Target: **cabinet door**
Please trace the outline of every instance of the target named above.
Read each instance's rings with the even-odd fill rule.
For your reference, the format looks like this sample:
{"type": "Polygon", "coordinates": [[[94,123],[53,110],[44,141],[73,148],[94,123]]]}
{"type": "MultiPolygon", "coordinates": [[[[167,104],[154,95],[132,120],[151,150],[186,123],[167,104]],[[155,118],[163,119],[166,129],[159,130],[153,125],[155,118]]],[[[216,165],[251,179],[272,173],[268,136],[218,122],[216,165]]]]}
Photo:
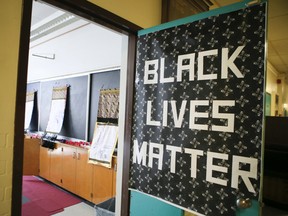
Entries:
{"type": "Polygon", "coordinates": [[[23,168],[23,175],[39,175],[39,159],[40,147],[40,143],[39,139],[24,138],[24,149],[23,168]]]}
{"type": "Polygon", "coordinates": [[[45,148],[41,146],[40,148],[39,165],[39,175],[44,178],[48,180],[50,180],[50,155],[49,157],[50,152],[48,148],[45,148]]]}
{"type": "Polygon", "coordinates": [[[49,180],[56,184],[61,186],[62,176],[62,150],[61,146],[57,145],[57,147],[53,150],[50,151],[50,176],[49,180]]]}
{"type": "Polygon", "coordinates": [[[92,173],[93,169],[93,165],[88,163],[88,151],[85,149],[77,149],[77,154],[76,173],[76,194],[82,197],[87,200],[92,201],[91,192],[92,194],[92,187],[93,177],[92,173]]]}
{"type": "Polygon", "coordinates": [[[62,187],[72,192],[73,193],[75,193],[75,187],[76,169],[76,149],[75,147],[65,146],[63,144],[62,149],[63,147],[62,158],[62,187]]]}
{"type": "Polygon", "coordinates": [[[112,189],[113,175],[113,171],[112,167],[111,169],[98,165],[94,165],[93,168],[93,197],[92,202],[97,204],[106,200],[107,200],[112,197],[112,189]]]}
{"type": "Polygon", "coordinates": [[[116,194],[116,181],[117,177],[116,179],[117,175],[117,158],[115,157],[113,157],[112,162],[113,168],[112,187],[112,196],[114,196],[115,198],[116,194]]]}

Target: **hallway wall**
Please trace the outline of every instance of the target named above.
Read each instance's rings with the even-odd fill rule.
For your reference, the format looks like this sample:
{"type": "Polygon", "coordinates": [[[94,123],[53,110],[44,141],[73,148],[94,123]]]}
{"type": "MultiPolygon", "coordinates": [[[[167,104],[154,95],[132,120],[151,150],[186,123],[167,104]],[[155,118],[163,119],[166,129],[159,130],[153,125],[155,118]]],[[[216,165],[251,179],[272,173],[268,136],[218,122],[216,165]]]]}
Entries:
{"type": "MultiPolygon", "coordinates": [[[[0,216],[11,216],[12,184],[12,179],[14,139],[14,121],[16,94],[17,78],[18,56],[19,49],[20,29],[22,4],[22,0],[12,0],[8,1],[0,1],[0,20],[1,30],[0,39],[1,43],[0,56],[0,63],[1,67],[0,78],[1,82],[0,89],[0,168],[0,216]]],[[[161,11],[161,0],[134,1],[130,0],[122,1],[121,2],[115,0],[111,1],[106,1],[97,1],[97,4],[114,13],[142,27],[150,27],[160,23],[161,11]]],[[[95,0],[91,1],[96,4],[95,0]]]]}
{"type": "Polygon", "coordinates": [[[14,135],[14,117],[16,93],[17,70],[18,64],[18,53],[20,33],[21,7],[22,0],[12,0],[10,1],[0,1],[0,24],[1,28],[0,41],[1,45],[0,54],[0,78],[1,82],[0,89],[0,100],[1,98],[0,107],[0,183],[0,215],[3,216],[10,215],[11,209],[12,176],[13,149],[14,135]]]}
{"type": "Polygon", "coordinates": [[[147,28],[158,25],[161,23],[161,18],[162,0],[147,0],[143,1],[127,0],[108,0],[110,1],[104,0],[88,0],[91,2],[99,6],[104,8],[109,11],[117,15],[138,25],[143,28],[147,28]]]}

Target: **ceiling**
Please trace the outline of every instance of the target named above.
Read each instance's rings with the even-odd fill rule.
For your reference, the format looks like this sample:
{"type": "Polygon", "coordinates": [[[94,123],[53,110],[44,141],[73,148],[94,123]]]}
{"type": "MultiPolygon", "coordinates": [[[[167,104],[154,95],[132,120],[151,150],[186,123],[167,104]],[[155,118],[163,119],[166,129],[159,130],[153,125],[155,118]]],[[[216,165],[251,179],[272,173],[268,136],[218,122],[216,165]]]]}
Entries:
{"type": "Polygon", "coordinates": [[[60,9],[58,9],[54,7],[48,6],[47,4],[39,2],[40,1],[33,1],[32,16],[31,25],[32,27],[36,24],[40,22],[44,19],[48,17],[54,13],[55,13],[60,9]]]}
{"type": "MultiPolygon", "coordinates": [[[[268,10],[268,60],[274,67],[279,73],[286,77],[286,81],[288,84],[288,29],[287,25],[288,19],[288,0],[269,0],[267,4],[269,5],[268,10]]],[[[33,3],[32,20],[32,28],[38,23],[42,21],[46,18],[50,16],[59,11],[57,8],[49,7],[45,4],[38,1],[33,3]]],[[[215,8],[225,6],[237,2],[242,2],[239,0],[211,0],[213,3],[212,9],[215,8]]]]}
{"type": "Polygon", "coordinates": [[[27,83],[50,80],[68,77],[81,76],[85,74],[96,73],[104,71],[119,69],[121,63],[122,43],[127,37],[120,33],[67,12],[47,5],[34,0],[32,14],[32,20],[30,34],[30,45],[28,65],[28,74],[27,83]]]}

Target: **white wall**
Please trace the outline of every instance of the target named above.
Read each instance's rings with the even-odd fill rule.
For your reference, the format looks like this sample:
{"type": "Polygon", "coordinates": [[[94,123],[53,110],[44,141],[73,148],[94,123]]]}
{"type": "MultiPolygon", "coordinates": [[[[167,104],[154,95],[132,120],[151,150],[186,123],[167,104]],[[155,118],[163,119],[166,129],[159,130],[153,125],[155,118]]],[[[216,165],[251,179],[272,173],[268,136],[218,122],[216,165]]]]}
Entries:
{"type": "Polygon", "coordinates": [[[118,33],[106,29],[94,24],[90,24],[85,21],[79,21],[75,25],[74,31],[70,29],[68,33],[60,33],[50,35],[44,39],[46,40],[40,39],[41,43],[36,41],[30,44],[30,48],[28,74],[28,82],[30,82],[67,75],[77,74],[86,72],[103,70],[118,67],[121,65],[121,48],[122,36],[118,33]],[[33,54],[42,55],[55,54],[55,60],[32,56],[33,54]]]}
{"type": "Polygon", "coordinates": [[[271,115],[274,116],[276,111],[277,111],[279,115],[283,115],[284,113],[284,104],[288,104],[288,86],[286,82],[285,84],[285,77],[282,73],[281,75],[268,61],[267,66],[266,86],[266,92],[270,94],[271,94],[271,115]],[[276,95],[278,95],[279,99],[278,106],[276,103],[276,95]],[[281,83],[277,83],[277,80],[281,80],[281,83]]]}

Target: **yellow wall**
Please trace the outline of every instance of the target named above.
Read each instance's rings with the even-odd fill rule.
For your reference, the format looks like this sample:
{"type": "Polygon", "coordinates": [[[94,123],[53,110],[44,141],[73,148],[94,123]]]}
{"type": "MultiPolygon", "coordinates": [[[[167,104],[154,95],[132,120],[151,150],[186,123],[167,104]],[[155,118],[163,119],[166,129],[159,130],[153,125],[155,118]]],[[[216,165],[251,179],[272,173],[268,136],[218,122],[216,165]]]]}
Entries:
{"type": "Polygon", "coordinates": [[[266,85],[266,92],[270,93],[271,95],[274,91],[276,94],[277,90],[277,81],[278,73],[274,67],[268,62],[267,67],[266,85]]]}
{"type": "MultiPolygon", "coordinates": [[[[0,216],[9,216],[11,213],[11,202],[12,180],[13,145],[14,129],[14,120],[16,91],[17,71],[18,59],[18,52],[20,33],[21,12],[22,6],[22,0],[10,0],[8,1],[0,0],[0,25],[1,27],[0,42],[1,47],[0,52],[0,78],[1,82],[0,89],[0,167],[0,216]]],[[[123,1],[92,0],[92,2],[128,20],[144,28],[150,27],[159,24],[161,19],[161,0],[147,0],[143,1],[121,0],[123,1]]]]}
{"type": "MultiPolygon", "coordinates": [[[[12,177],[13,144],[14,128],[14,118],[16,91],[17,68],[18,60],[18,53],[20,29],[21,11],[22,0],[14,0],[4,1],[0,0],[0,24],[1,28],[0,41],[1,46],[0,53],[0,78],[1,82],[0,89],[0,170],[0,216],[10,215],[11,201],[12,177]]],[[[100,6],[124,18],[144,28],[151,27],[160,24],[161,16],[161,0],[146,0],[142,1],[128,0],[117,1],[119,0],[90,0],[91,2],[100,6]]],[[[268,77],[267,92],[271,92],[275,91],[275,77],[268,72],[268,77]]]]}
{"type": "Polygon", "coordinates": [[[120,0],[122,1],[116,0],[88,0],[91,2],[117,15],[143,28],[148,28],[153,26],[158,25],[161,23],[161,0],[120,0]]]}
{"type": "Polygon", "coordinates": [[[270,94],[271,96],[271,116],[273,116],[275,115],[275,111],[279,109],[276,106],[275,100],[277,92],[277,83],[278,73],[274,67],[268,62],[267,61],[267,66],[266,83],[266,92],[270,94]]]}
{"type": "Polygon", "coordinates": [[[1,46],[0,51],[0,78],[1,82],[0,89],[0,158],[0,215],[3,216],[10,215],[11,207],[12,176],[13,147],[14,127],[14,113],[15,109],[16,87],[17,68],[18,60],[18,53],[20,29],[21,9],[22,0],[10,0],[8,1],[0,1],[0,24],[1,28],[0,41],[1,46]]]}

